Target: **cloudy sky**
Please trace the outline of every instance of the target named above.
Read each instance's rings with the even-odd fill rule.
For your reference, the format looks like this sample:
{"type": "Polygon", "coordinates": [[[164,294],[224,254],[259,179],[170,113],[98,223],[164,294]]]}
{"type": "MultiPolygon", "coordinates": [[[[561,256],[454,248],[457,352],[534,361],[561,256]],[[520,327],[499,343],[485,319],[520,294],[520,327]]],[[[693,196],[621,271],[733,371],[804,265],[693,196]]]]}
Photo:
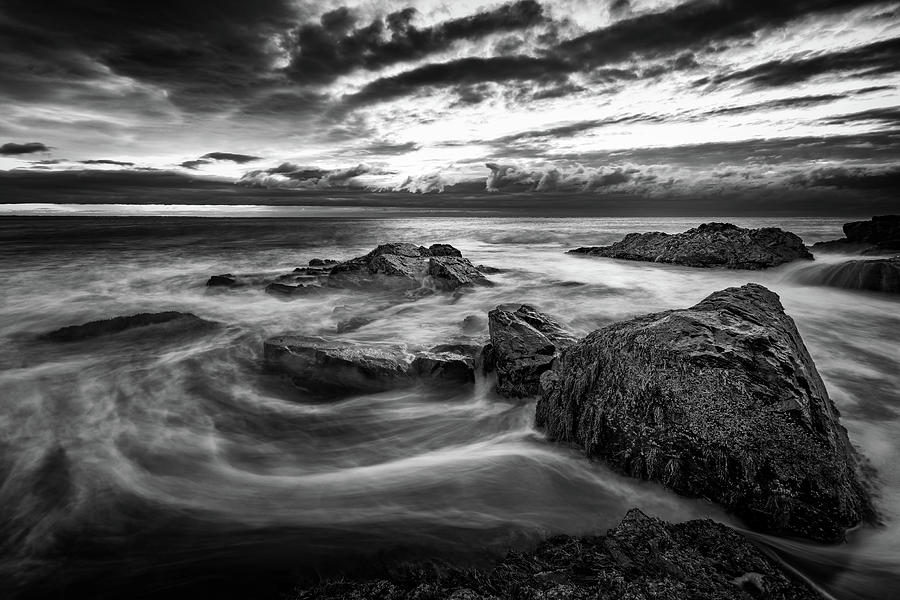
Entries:
{"type": "Polygon", "coordinates": [[[0,191],[11,182],[46,190],[76,180],[165,186],[183,180],[223,182],[236,187],[305,192],[368,190],[400,192],[492,192],[612,194],[670,198],[727,195],[744,198],[772,195],[896,200],[900,182],[900,3],[856,0],[530,0],[505,3],[482,0],[421,0],[360,2],[284,0],[162,0],[136,3],[113,0],[5,0],[0,8],[0,191]]]}

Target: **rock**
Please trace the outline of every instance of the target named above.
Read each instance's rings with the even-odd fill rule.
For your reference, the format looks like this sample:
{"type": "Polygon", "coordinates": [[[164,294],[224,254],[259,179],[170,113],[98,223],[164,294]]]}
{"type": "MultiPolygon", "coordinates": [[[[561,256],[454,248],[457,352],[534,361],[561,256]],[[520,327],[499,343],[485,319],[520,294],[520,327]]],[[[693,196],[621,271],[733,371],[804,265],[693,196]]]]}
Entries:
{"type": "Polygon", "coordinates": [[[185,313],[173,311],[156,313],[139,313],[134,315],[114,317],[110,319],[93,321],[79,325],[69,326],[43,334],[40,339],[57,342],[71,342],[84,340],[102,336],[115,334],[138,328],[143,328],[151,326],[162,326],[177,333],[215,327],[217,323],[205,320],[191,313],[185,313]]]}
{"type": "Polygon", "coordinates": [[[669,263],[698,267],[724,267],[734,269],[764,269],[799,259],[813,259],[812,255],[795,234],[776,228],[746,229],[727,223],[707,223],[685,232],[673,235],[660,232],[628,234],[624,239],[609,246],[601,247],[583,247],[572,250],[568,253],[580,254],[630,260],[669,263]]]}
{"type": "Polygon", "coordinates": [[[504,272],[505,270],[500,268],[479,264],[476,268],[481,272],[485,274],[496,274],[504,272]]]}
{"type": "Polygon", "coordinates": [[[900,256],[890,258],[867,260],[856,260],[835,264],[818,265],[807,267],[798,271],[793,275],[793,279],[798,282],[809,285],[821,285],[846,289],[863,290],[893,293],[900,293],[900,256]]]}
{"type": "Polygon", "coordinates": [[[278,295],[290,295],[297,291],[297,288],[302,286],[297,285],[293,285],[277,282],[272,282],[267,285],[264,290],[266,293],[278,295]]]}
{"type": "Polygon", "coordinates": [[[411,369],[416,376],[451,383],[470,383],[475,381],[475,362],[473,358],[462,354],[444,351],[445,352],[424,352],[418,353],[412,362],[411,369]]]}
{"type": "Polygon", "coordinates": [[[478,333],[484,330],[485,326],[484,318],[480,315],[468,315],[462,320],[461,327],[462,331],[468,333],[478,333]]]}
{"type": "Polygon", "coordinates": [[[403,346],[396,344],[374,344],[362,345],[350,342],[326,340],[322,338],[297,336],[281,336],[266,340],[264,344],[264,359],[268,367],[284,372],[290,376],[298,386],[316,394],[330,394],[346,392],[357,392],[366,393],[383,391],[409,384],[409,371],[411,358],[403,346]]]}
{"type": "Polygon", "coordinates": [[[870,221],[862,221],[845,223],[842,227],[846,238],[817,243],[812,246],[814,251],[854,253],[855,254],[878,254],[888,252],[900,251],[900,215],[874,216],[870,221]]]}
{"type": "Polygon", "coordinates": [[[232,287],[238,284],[235,276],[229,273],[228,274],[214,275],[209,278],[206,284],[207,287],[232,287]]]}
{"type": "Polygon", "coordinates": [[[430,276],[440,290],[452,290],[477,283],[485,284],[488,280],[456,249],[446,244],[436,244],[428,248],[407,243],[394,242],[380,245],[366,255],[337,264],[331,270],[325,283],[330,287],[345,288],[381,288],[405,290],[414,290],[423,286],[426,276],[430,276]]]}
{"type": "Polygon", "coordinates": [[[461,287],[475,285],[476,283],[485,284],[487,280],[467,259],[455,256],[440,256],[430,258],[428,266],[428,273],[433,279],[438,288],[452,290],[461,287]]]}
{"type": "Polygon", "coordinates": [[[339,263],[339,261],[331,259],[327,259],[313,258],[308,261],[308,267],[328,267],[339,263]]]}
{"type": "Polygon", "coordinates": [[[560,351],[574,343],[576,339],[551,317],[527,305],[522,305],[513,312],[499,307],[489,312],[490,349],[486,348],[484,365],[487,370],[496,369],[498,376],[497,392],[504,396],[511,397],[531,396],[538,393],[541,374],[548,370],[560,351]]]}
{"type": "Polygon", "coordinates": [[[828,542],[841,541],[845,530],[873,514],[869,497],[860,480],[856,456],[834,406],[794,324],[775,294],[757,284],[715,292],[692,308],[645,315],[599,329],[562,353],[555,368],[541,378],[542,393],[536,408],[536,424],[545,430],[550,439],[578,444],[588,456],[601,458],[620,472],[657,481],[682,494],[709,498],[741,517],[749,526],[771,533],[828,542]]]}
{"type": "Polygon", "coordinates": [[[434,346],[429,349],[429,352],[440,353],[448,352],[462,355],[463,356],[471,358],[475,358],[481,350],[481,346],[477,344],[463,343],[448,343],[434,346]]]}
{"type": "Polygon", "coordinates": [[[313,587],[296,589],[291,596],[299,600],[330,600],[360,598],[380,598],[394,600],[451,598],[462,599],[516,598],[538,600],[749,600],[757,598],[803,600],[818,600],[818,594],[804,582],[782,569],[779,564],[734,530],[710,520],[696,520],[672,524],[648,516],[637,509],[631,509],[618,526],[601,536],[576,537],[561,535],[548,539],[532,551],[511,553],[491,569],[407,568],[399,575],[388,574],[389,579],[325,581],[313,587]]]}
{"type": "Polygon", "coordinates": [[[372,316],[356,315],[347,319],[339,321],[336,326],[336,333],[342,333],[351,332],[359,329],[375,320],[372,316]]]}

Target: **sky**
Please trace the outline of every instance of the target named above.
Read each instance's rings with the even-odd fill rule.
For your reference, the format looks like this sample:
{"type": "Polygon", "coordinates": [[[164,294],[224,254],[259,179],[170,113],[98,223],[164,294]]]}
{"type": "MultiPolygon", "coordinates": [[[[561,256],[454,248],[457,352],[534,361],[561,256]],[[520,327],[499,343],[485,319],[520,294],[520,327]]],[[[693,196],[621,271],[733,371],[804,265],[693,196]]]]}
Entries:
{"type": "Polygon", "coordinates": [[[254,191],[255,197],[359,192],[430,197],[443,193],[475,194],[520,193],[537,197],[656,198],[685,202],[702,197],[732,204],[793,202],[887,209],[897,205],[900,177],[900,3],[851,0],[521,0],[510,2],[429,0],[364,2],[276,0],[161,0],[141,3],[110,0],[4,0],[0,5],[0,188],[6,202],[59,198],[59,190],[116,189],[119,202],[131,191],[216,185],[254,191]]]}

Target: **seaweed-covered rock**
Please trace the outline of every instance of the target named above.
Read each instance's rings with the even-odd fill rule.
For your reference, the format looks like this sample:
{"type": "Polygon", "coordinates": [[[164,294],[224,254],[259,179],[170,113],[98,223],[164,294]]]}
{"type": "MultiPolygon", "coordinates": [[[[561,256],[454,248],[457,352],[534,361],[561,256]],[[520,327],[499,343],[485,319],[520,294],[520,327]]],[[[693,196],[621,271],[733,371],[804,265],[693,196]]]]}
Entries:
{"type": "Polygon", "coordinates": [[[870,221],[847,222],[843,226],[845,237],[840,239],[816,243],[811,247],[816,252],[836,252],[856,254],[879,254],[900,251],[900,215],[874,216],[870,221]]]}
{"type": "Polygon", "coordinates": [[[217,323],[205,320],[191,313],[185,313],[174,311],[168,311],[157,313],[139,313],[134,315],[113,317],[109,319],[93,321],[78,325],[68,326],[43,334],[40,339],[57,342],[72,342],[121,333],[130,330],[155,326],[180,333],[184,332],[201,330],[215,327],[217,323]]]}
{"type": "Polygon", "coordinates": [[[498,377],[497,392],[508,397],[524,397],[538,394],[541,374],[548,370],[561,350],[576,342],[574,336],[551,317],[528,305],[522,305],[513,312],[499,307],[489,311],[490,348],[485,351],[486,358],[485,363],[486,370],[496,369],[498,377]]]}
{"type": "Polygon", "coordinates": [[[890,258],[865,260],[854,260],[836,264],[814,265],[797,271],[793,277],[797,282],[809,285],[821,285],[849,289],[875,291],[893,293],[900,293],[900,256],[890,258]]]}
{"type": "Polygon", "coordinates": [[[672,524],[648,516],[637,509],[631,509],[619,525],[602,536],[573,537],[559,536],[548,539],[532,551],[512,553],[492,569],[463,571],[447,568],[436,569],[425,566],[381,579],[365,581],[339,580],[296,589],[291,597],[297,600],[323,600],[380,598],[384,600],[489,599],[512,598],[534,600],[735,600],[768,599],[815,600],[819,597],[807,584],[781,569],[780,565],[735,531],[710,520],[697,520],[672,524]]]}
{"type": "Polygon", "coordinates": [[[578,443],[588,456],[601,458],[618,470],[639,478],[654,479],[681,493],[715,500],[758,530],[834,543],[843,538],[845,530],[871,515],[870,499],[860,480],[856,456],[834,406],[792,319],[786,315],[777,295],[757,284],[715,292],[693,307],[646,315],[599,329],[562,353],[554,370],[541,377],[542,394],[536,408],[536,422],[552,440],[578,443]]]}
{"type": "Polygon", "coordinates": [[[639,261],[670,263],[696,267],[724,267],[734,269],[764,269],[799,259],[813,259],[812,255],[797,235],[777,228],[745,229],[726,223],[706,223],[682,233],[672,234],[657,232],[628,234],[624,239],[609,246],[601,247],[582,247],[569,251],[569,253],[639,261]]]}

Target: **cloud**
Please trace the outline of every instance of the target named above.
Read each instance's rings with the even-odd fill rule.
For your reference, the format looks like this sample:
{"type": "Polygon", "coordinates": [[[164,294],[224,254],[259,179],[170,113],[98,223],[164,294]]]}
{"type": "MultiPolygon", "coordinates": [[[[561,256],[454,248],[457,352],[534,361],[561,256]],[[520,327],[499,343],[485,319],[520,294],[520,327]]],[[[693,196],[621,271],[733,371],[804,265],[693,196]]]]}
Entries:
{"type": "Polygon", "coordinates": [[[816,169],[807,174],[799,174],[789,179],[791,184],[803,187],[831,187],[841,189],[879,190],[889,189],[900,190],[900,168],[876,169],[865,167],[840,167],[824,167],[816,169]]]}
{"type": "Polygon", "coordinates": [[[900,126],[900,107],[890,107],[888,108],[878,108],[830,117],[822,120],[823,123],[831,125],[839,125],[858,122],[871,122],[888,125],[895,127],[900,126]]]}
{"type": "Polygon", "coordinates": [[[14,143],[10,142],[0,146],[0,155],[4,155],[8,156],[13,155],[21,155],[42,152],[49,152],[49,148],[45,144],[37,142],[23,143],[14,143]]]}
{"type": "Polygon", "coordinates": [[[202,159],[218,160],[229,161],[242,164],[254,161],[261,160],[259,157],[248,155],[223,152],[212,152],[199,157],[202,159]]]}
{"type": "Polygon", "coordinates": [[[322,188],[326,189],[337,188],[363,187],[354,180],[358,177],[364,175],[381,175],[389,172],[361,164],[348,168],[326,169],[315,167],[307,167],[285,162],[276,167],[248,172],[237,181],[238,185],[255,187],[288,188],[322,188]]]}
{"type": "Polygon", "coordinates": [[[737,81],[761,88],[794,85],[824,74],[845,74],[853,72],[865,76],[883,75],[900,71],[900,38],[888,39],[848,50],[822,53],[812,57],[800,56],[790,59],[768,61],[756,66],[734,72],[698,80],[695,85],[719,85],[726,82],[737,81]]]}
{"type": "Polygon", "coordinates": [[[92,159],[88,160],[84,160],[78,162],[81,164],[90,165],[105,165],[120,166],[127,167],[134,166],[135,163],[131,162],[123,161],[119,161],[107,159],[92,159]]]}
{"type": "Polygon", "coordinates": [[[847,97],[847,94],[824,94],[822,95],[816,95],[786,98],[767,101],[754,104],[729,107],[725,107],[704,112],[697,118],[704,118],[712,116],[717,116],[733,114],[740,114],[775,110],[793,108],[803,108],[825,104],[828,104],[847,97]]]}
{"type": "Polygon", "coordinates": [[[457,42],[465,40],[475,40],[498,33],[507,32],[534,26],[544,19],[542,6],[535,0],[520,0],[461,18],[446,21],[430,27],[418,28],[412,23],[418,10],[411,7],[394,12],[358,27],[355,16],[349,8],[341,7],[322,14],[319,23],[308,23],[299,27],[288,36],[287,44],[293,57],[285,71],[295,81],[307,83],[327,83],[342,75],[358,69],[375,70],[400,62],[411,61],[447,49],[457,42]]]}
{"type": "Polygon", "coordinates": [[[189,169],[193,170],[200,166],[212,163],[211,161],[202,159],[197,159],[195,160],[190,160],[182,162],[179,166],[189,169]]]}
{"type": "Polygon", "coordinates": [[[588,191],[617,186],[631,182],[637,172],[635,168],[609,167],[594,168],[577,165],[562,167],[551,165],[537,168],[521,167],[509,164],[487,163],[487,167],[490,171],[486,181],[486,190],[495,192],[535,191],[539,192],[554,191],[588,191]]]}

